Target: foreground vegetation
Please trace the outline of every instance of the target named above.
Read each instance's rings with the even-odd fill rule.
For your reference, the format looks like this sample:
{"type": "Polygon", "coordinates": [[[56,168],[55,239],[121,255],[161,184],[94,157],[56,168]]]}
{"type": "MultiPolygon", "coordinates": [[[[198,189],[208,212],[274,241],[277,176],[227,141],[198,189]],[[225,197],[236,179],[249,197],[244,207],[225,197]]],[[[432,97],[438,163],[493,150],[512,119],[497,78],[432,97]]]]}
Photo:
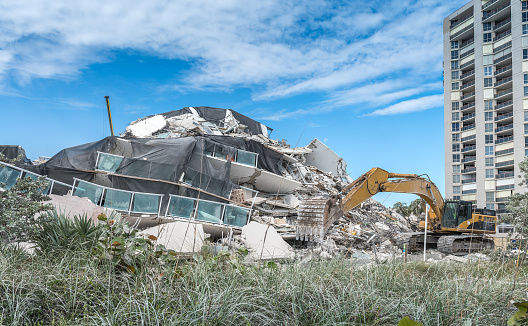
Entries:
{"type": "Polygon", "coordinates": [[[237,257],[226,255],[213,257],[206,254],[196,256],[188,261],[149,264],[134,273],[116,268],[112,261],[96,260],[81,251],[66,250],[60,253],[31,255],[13,246],[0,245],[0,324],[25,325],[187,325],[194,324],[217,325],[297,325],[323,324],[362,325],[395,325],[405,315],[426,325],[503,325],[517,309],[508,303],[512,298],[520,300],[526,299],[526,283],[528,268],[519,269],[516,289],[512,291],[516,271],[515,262],[493,262],[464,264],[444,263],[423,263],[379,265],[368,268],[361,268],[342,259],[278,265],[243,265],[237,257]]]}

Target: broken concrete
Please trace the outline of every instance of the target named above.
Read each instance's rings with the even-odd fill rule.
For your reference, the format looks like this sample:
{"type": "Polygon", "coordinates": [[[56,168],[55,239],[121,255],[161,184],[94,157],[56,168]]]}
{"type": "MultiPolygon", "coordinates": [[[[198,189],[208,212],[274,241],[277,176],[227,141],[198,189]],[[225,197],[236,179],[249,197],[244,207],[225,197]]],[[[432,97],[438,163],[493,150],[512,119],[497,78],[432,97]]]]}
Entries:
{"type": "Polygon", "coordinates": [[[71,218],[75,216],[86,216],[95,222],[98,222],[97,216],[104,214],[110,216],[114,210],[110,209],[104,208],[93,203],[87,198],[83,198],[75,196],[65,195],[67,196],[62,196],[50,194],[49,196],[51,200],[45,203],[53,205],[57,212],[62,213],[71,218]]]}
{"type": "Polygon", "coordinates": [[[248,259],[256,261],[265,260],[274,260],[291,259],[295,258],[295,254],[291,246],[285,242],[272,225],[267,226],[253,221],[242,228],[242,237],[246,247],[249,251],[248,259]]]}
{"type": "Polygon", "coordinates": [[[187,254],[197,253],[201,251],[206,237],[202,225],[188,222],[175,221],[177,222],[162,224],[161,225],[143,230],[138,234],[145,236],[152,235],[157,237],[156,244],[162,244],[168,249],[183,254],[187,254]]]}

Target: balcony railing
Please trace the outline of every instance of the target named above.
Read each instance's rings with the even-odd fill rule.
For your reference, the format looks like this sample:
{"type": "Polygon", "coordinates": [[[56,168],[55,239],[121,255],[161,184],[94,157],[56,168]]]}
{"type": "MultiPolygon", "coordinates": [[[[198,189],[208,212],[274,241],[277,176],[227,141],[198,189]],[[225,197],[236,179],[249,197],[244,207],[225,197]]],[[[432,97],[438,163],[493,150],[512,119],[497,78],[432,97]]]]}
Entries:
{"type": "Polygon", "coordinates": [[[495,156],[499,156],[509,154],[514,152],[514,149],[512,148],[508,148],[510,149],[507,149],[495,152],[495,156]]]}
{"type": "Polygon", "coordinates": [[[508,1],[507,3],[491,11],[485,11],[483,14],[482,20],[484,20],[492,16],[506,8],[510,6],[510,2],[508,1]]]}
{"type": "Polygon", "coordinates": [[[472,38],[466,41],[461,44],[461,48],[465,48],[464,47],[469,45],[473,43],[474,43],[474,38],[472,38]]]}
{"type": "Polygon", "coordinates": [[[475,117],[475,113],[470,113],[472,114],[463,115],[461,120],[464,121],[475,117]]]}
{"type": "Polygon", "coordinates": [[[514,173],[512,172],[508,172],[510,173],[503,173],[497,174],[495,175],[495,179],[501,179],[514,177],[514,173]]]}
{"type": "Polygon", "coordinates": [[[510,54],[507,54],[499,58],[494,60],[494,64],[496,64],[508,59],[512,57],[512,53],[508,53],[510,54]]]}
{"type": "Polygon", "coordinates": [[[473,189],[469,190],[463,190],[462,193],[463,195],[468,194],[474,194],[476,193],[476,189],[473,189]]]}
{"type": "Polygon", "coordinates": [[[472,75],[476,72],[475,71],[474,69],[470,71],[465,73],[460,76],[460,79],[463,79],[472,75]]]}
{"type": "Polygon", "coordinates": [[[512,43],[511,41],[508,42],[496,48],[494,48],[494,54],[495,54],[507,48],[511,47],[512,43]]]}
{"type": "MultiPolygon", "coordinates": [[[[473,13],[471,13],[454,22],[450,25],[450,29],[452,29],[466,21],[472,18],[473,17],[473,13]]],[[[499,0],[494,0],[497,1],[499,0]]]]}
{"type": "Polygon", "coordinates": [[[511,34],[511,29],[508,30],[494,37],[493,40],[494,42],[499,40],[511,34]]]}
{"type": "Polygon", "coordinates": [[[494,97],[495,98],[496,98],[509,94],[513,92],[513,89],[511,88],[505,90],[495,94],[494,97]]]}
{"type": "Polygon", "coordinates": [[[472,125],[468,125],[462,128],[461,130],[464,131],[468,130],[475,129],[476,125],[474,124],[470,124],[472,125]]]}
{"type": "MultiPolygon", "coordinates": [[[[514,160],[510,160],[508,161],[497,163],[495,165],[496,168],[500,168],[502,167],[514,165],[514,160]]],[[[512,171],[512,175],[513,177],[513,173],[512,171]]]]}
{"type": "Polygon", "coordinates": [[[471,162],[476,161],[476,156],[469,156],[471,157],[467,157],[461,160],[461,163],[467,163],[471,162]]]}
{"type": "Polygon", "coordinates": [[[504,78],[497,81],[496,82],[494,85],[494,87],[496,87],[502,85],[511,81],[512,81],[512,76],[509,77],[505,78],[504,78]]]}
{"type": "Polygon", "coordinates": [[[475,24],[472,24],[464,28],[458,32],[450,36],[450,38],[451,40],[456,38],[470,30],[473,29],[474,25],[475,24]]]}
{"type": "Polygon", "coordinates": [[[510,23],[511,21],[511,17],[508,18],[496,24],[493,28],[494,31],[510,23]]]}
{"type": "Polygon", "coordinates": [[[467,146],[462,148],[461,151],[462,153],[472,151],[472,150],[476,150],[476,145],[471,145],[473,146],[467,146]]]}
{"type": "Polygon", "coordinates": [[[472,167],[465,169],[461,170],[461,173],[469,173],[474,172],[476,171],[476,167],[472,167]]]}
{"type": "Polygon", "coordinates": [[[475,85],[475,81],[474,80],[467,83],[463,84],[462,85],[460,89],[461,89],[461,90],[469,87],[475,85]]]}
{"type": "Polygon", "coordinates": [[[513,141],[513,136],[510,136],[506,137],[500,138],[496,140],[495,139],[495,144],[499,144],[504,143],[511,141],[513,141]]]}
{"type": "Polygon", "coordinates": [[[466,142],[471,140],[476,139],[476,135],[473,135],[469,136],[461,138],[461,142],[466,142]]]}
{"type": "Polygon", "coordinates": [[[475,95],[475,91],[472,91],[472,92],[465,94],[461,97],[461,100],[463,100],[471,97],[475,95]]]}
{"type": "Polygon", "coordinates": [[[482,5],[482,10],[483,10],[488,7],[497,2],[501,0],[491,0],[486,3],[482,5]]]}
{"type": "Polygon", "coordinates": [[[507,130],[513,129],[513,124],[507,124],[509,125],[505,125],[497,128],[495,130],[496,133],[499,132],[507,130]]]}
{"type": "Polygon", "coordinates": [[[462,59],[474,53],[474,49],[472,49],[468,51],[463,53],[464,54],[460,54],[460,59],[462,59]]]}
{"type": "Polygon", "coordinates": [[[502,102],[498,103],[495,107],[495,110],[502,109],[500,108],[506,107],[513,104],[513,100],[510,100],[502,102]]]}
{"type": "Polygon", "coordinates": [[[462,108],[462,110],[465,110],[471,108],[475,106],[475,102],[471,102],[467,104],[465,104],[462,108]]]}
{"type": "Polygon", "coordinates": [[[513,112],[507,112],[509,113],[498,115],[499,116],[495,117],[495,121],[499,121],[505,119],[506,119],[513,116],[513,112]]]}
{"type": "Polygon", "coordinates": [[[495,76],[512,69],[512,65],[511,64],[509,65],[504,67],[500,69],[496,70],[494,74],[495,76]]]}
{"type": "Polygon", "coordinates": [[[470,178],[472,179],[468,179],[462,180],[462,184],[465,184],[476,183],[476,178],[470,178]]]}
{"type": "Polygon", "coordinates": [[[466,68],[467,67],[474,65],[474,59],[473,59],[469,61],[464,64],[460,65],[460,69],[462,69],[462,70],[466,68]]]}

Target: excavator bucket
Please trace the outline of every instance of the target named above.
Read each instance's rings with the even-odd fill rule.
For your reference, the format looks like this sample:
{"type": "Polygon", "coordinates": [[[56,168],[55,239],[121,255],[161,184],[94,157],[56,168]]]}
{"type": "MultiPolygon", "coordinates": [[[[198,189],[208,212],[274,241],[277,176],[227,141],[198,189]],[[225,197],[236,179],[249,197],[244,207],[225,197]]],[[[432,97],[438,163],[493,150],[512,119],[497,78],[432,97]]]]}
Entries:
{"type": "Polygon", "coordinates": [[[299,240],[318,242],[322,241],[327,230],[334,222],[343,216],[343,212],[341,208],[341,204],[338,200],[334,199],[320,197],[302,201],[299,207],[296,232],[296,239],[299,240]]]}

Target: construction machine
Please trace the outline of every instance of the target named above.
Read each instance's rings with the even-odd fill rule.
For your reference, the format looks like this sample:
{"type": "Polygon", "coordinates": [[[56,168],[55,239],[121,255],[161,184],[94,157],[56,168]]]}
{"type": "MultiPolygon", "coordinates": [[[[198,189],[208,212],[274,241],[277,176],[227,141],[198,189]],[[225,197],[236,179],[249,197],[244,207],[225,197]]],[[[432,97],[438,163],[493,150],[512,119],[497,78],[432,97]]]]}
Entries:
{"type": "Polygon", "coordinates": [[[399,234],[399,244],[407,244],[409,250],[416,250],[424,247],[424,240],[431,247],[448,254],[463,255],[472,252],[494,249],[494,241],[486,235],[495,233],[497,218],[494,211],[485,209],[473,209],[471,202],[459,200],[444,200],[435,184],[426,177],[413,174],[406,174],[390,173],[380,168],[373,168],[345,187],[339,195],[328,198],[315,198],[302,201],[298,213],[297,238],[315,241],[322,238],[330,226],[345,213],[356,207],[369,198],[381,192],[409,193],[417,195],[421,198],[430,206],[426,225],[425,221],[420,221],[419,229],[424,231],[399,234]]]}

